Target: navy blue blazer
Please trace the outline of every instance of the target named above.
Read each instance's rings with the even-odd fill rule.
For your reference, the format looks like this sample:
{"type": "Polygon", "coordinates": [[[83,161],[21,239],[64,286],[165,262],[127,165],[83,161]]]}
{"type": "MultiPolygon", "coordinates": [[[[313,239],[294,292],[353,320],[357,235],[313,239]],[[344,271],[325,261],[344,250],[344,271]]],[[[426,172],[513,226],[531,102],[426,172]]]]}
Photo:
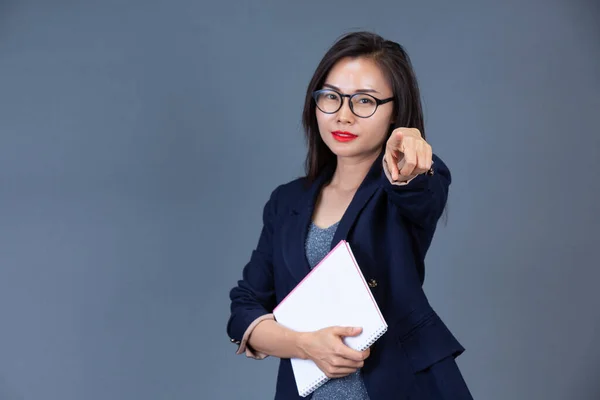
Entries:
{"type": "MultiPolygon", "coordinates": [[[[338,226],[331,248],[344,238],[349,242],[356,259],[388,324],[388,330],[371,348],[371,352],[362,369],[363,379],[371,400],[405,399],[422,400],[467,400],[472,398],[454,359],[465,350],[430,305],[422,288],[424,277],[424,259],[446,203],[451,179],[450,171],[442,160],[434,154],[433,175],[422,174],[405,185],[392,185],[383,171],[382,152],[359,187],[338,226]]],[[[304,177],[277,187],[264,207],[263,216],[264,225],[257,246],[243,270],[243,277],[230,292],[231,312],[226,331],[233,342],[239,344],[247,328],[256,318],[272,312],[275,306],[311,271],[305,253],[305,239],[320,188],[332,177],[335,167],[330,164],[312,185],[307,185],[304,177]]],[[[280,359],[276,386],[275,400],[302,399],[298,393],[289,359],[280,359]]]]}

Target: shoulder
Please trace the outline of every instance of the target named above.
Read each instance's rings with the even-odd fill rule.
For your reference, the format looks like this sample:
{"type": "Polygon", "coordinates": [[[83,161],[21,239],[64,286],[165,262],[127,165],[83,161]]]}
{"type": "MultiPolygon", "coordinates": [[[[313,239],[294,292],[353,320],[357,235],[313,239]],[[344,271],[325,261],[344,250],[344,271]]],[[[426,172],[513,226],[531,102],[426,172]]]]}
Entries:
{"type": "Polygon", "coordinates": [[[270,208],[273,214],[281,214],[289,210],[302,195],[308,191],[307,178],[303,177],[300,177],[279,185],[274,188],[271,193],[266,207],[270,208]]]}
{"type": "Polygon", "coordinates": [[[291,199],[304,193],[308,190],[307,179],[306,177],[300,177],[295,179],[277,186],[273,192],[282,199],[290,198],[291,199]]]}

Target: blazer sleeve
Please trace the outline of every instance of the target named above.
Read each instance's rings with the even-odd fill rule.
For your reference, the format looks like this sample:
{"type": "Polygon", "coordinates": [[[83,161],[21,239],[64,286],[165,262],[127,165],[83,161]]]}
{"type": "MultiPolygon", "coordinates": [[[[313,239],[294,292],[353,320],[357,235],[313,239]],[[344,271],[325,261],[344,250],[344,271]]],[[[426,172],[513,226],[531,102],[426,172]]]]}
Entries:
{"type": "Polygon", "coordinates": [[[272,259],[273,233],[276,215],[277,188],[272,193],[263,210],[263,225],[257,246],[252,252],[250,259],[243,269],[242,278],[230,292],[230,315],[227,325],[227,332],[232,343],[240,345],[247,340],[247,333],[251,331],[250,326],[256,321],[267,318],[272,312],[275,305],[275,292],[272,259]]]}
{"type": "Polygon", "coordinates": [[[451,182],[451,174],[447,166],[435,153],[433,156],[432,175],[424,174],[408,177],[405,182],[392,182],[390,173],[385,162],[383,164],[383,172],[381,178],[384,189],[387,192],[389,200],[397,207],[401,215],[419,228],[428,229],[434,228],[442,214],[446,204],[448,196],[449,186],[451,182]]]}

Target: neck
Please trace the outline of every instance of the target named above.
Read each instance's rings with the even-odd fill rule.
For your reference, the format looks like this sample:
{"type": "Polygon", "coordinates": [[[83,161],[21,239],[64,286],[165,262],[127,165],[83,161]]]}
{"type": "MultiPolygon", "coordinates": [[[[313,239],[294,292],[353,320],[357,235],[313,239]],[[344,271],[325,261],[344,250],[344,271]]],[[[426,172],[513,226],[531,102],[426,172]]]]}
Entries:
{"type": "Polygon", "coordinates": [[[369,171],[373,163],[378,157],[379,153],[370,154],[354,157],[337,157],[337,165],[329,186],[336,188],[343,191],[353,191],[357,190],[369,171]]]}

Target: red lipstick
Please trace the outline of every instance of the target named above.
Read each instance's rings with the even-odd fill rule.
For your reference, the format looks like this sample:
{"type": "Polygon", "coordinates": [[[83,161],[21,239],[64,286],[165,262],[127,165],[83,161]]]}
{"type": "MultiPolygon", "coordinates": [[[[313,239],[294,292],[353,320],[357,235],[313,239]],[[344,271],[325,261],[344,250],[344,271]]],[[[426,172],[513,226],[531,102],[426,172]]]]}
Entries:
{"type": "Polygon", "coordinates": [[[358,136],[346,131],[333,131],[332,134],[334,139],[340,142],[348,142],[353,140],[357,138],[358,136]]]}

